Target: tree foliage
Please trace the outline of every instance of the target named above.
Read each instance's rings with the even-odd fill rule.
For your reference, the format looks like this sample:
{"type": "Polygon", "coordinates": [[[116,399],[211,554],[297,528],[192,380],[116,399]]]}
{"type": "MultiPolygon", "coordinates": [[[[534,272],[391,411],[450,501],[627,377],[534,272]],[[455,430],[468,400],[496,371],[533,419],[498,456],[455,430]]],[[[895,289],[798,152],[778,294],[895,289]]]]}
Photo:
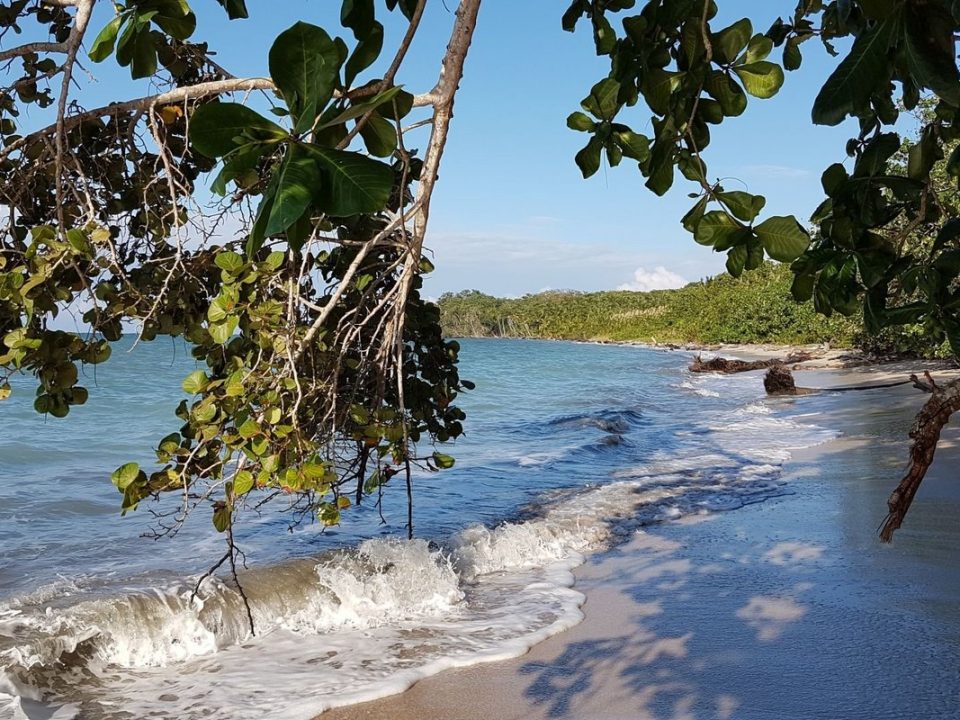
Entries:
{"type": "Polygon", "coordinates": [[[869,334],[891,326],[922,324],[931,347],[948,340],[955,355],[960,352],[960,226],[943,194],[960,179],[960,116],[960,84],[955,47],[960,5],[940,0],[801,0],[792,15],[778,20],[766,32],[757,32],[748,17],[721,28],[715,24],[719,4],[713,0],[651,0],[638,6],[635,0],[574,0],[563,17],[563,28],[571,31],[585,18],[593,32],[597,54],[610,58],[610,74],[596,84],[567,124],[591,136],[575,159],[586,177],[598,170],[602,152],[613,166],[625,156],[637,161],[649,189],[661,196],[674,184],[676,171],[697,186],[696,202],[682,222],[697,242],[727,254],[727,268],[733,276],[758,267],[765,256],[792,264],[794,297],[812,302],[819,313],[862,314],[869,334]],[[822,183],[826,198],[810,219],[812,231],[795,217],[764,217],[762,195],[727,190],[710,176],[704,155],[711,142],[711,127],[744,114],[750,98],[765,99],[779,92],[785,73],[801,66],[803,43],[816,39],[837,56],[836,43],[848,37],[853,42],[816,97],[811,113],[813,123],[834,126],[852,117],[858,130],[845,147],[853,167],[836,164],[824,169],[822,183]],[[895,162],[903,141],[897,129],[902,113],[914,110],[924,96],[933,99],[907,163],[895,162]],[[624,117],[642,100],[651,114],[652,136],[632,132],[624,117]],[[936,241],[922,246],[908,242],[919,228],[936,229],[936,241]],[[948,188],[933,170],[944,156],[948,188]]]}
{"type": "MultiPolygon", "coordinates": [[[[30,373],[37,379],[36,410],[60,419],[95,392],[81,385],[82,366],[104,362],[125,329],[137,329],[141,341],[180,336],[189,343],[199,368],[186,378],[169,434],[157,442],[155,470],[126,463],[112,475],[126,513],[151,496],[180,493],[179,509],[161,519],[161,528],[173,531],[194,506],[208,506],[217,531],[227,533],[233,561],[233,523],[242,510],[279,496],[301,516],[336,525],[345,507],[377,493],[397,474],[411,480],[411,464],[434,470],[452,466],[452,457],[416,447],[460,436],[464,415],[454,401],[469,384],[458,377],[458,345],[442,338],[437,307],[420,297],[421,275],[433,268],[422,256],[427,210],[467,45],[453,43],[445,62],[460,62],[429,96],[417,100],[395,80],[423,12],[424,0],[343,0],[341,19],[349,41],[313,24],[299,21],[275,39],[267,54],[270,78],[236,78],[214,61],[214,46],[198,40],[197,18],[187,0],[124,0],[97,32],[91,26],[96,0],[18,1],[0,6],[0,37],[23,43],[0,51],[6,70],[6,87],[0,91],[0,202],[6,212],[0,231],[0,399],[11,394],[10,373],[30,373]],[[121,98],[104,107],[83,110],[73,71],[84,52],[93,63],[115,63],[160,90],[146,97],[121,98]],[[404,38],[383,74],[372,76],[369,69],[382,54],[383,12],[402,12],[408,26],[404,38]],[[404,125],[416,105],[432,109],[423,123],[433,129],[423,158],[404,144],[404,125]],[[44,128],[34,107],[58,110],[44,128]],[[73,320],[79,332],[57,329],[66,317],[73,320]]],[[[218,0],[231,20],[249,16],[245,0],[218,0]]],[[[458,12],[456,27],[473,29],[476,1],[458,12]]]]}

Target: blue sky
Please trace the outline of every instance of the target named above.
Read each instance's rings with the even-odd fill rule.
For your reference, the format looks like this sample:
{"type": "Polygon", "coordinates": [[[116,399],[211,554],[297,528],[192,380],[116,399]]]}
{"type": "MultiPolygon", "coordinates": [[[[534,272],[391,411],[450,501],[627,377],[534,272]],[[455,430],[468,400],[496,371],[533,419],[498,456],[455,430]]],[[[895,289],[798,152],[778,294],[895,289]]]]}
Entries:
{"type": "MultiPolygon", "coordinates": [[[[428,241],[438,270],[425,283],[428,295],[470,288],[501,295],[516,295],[548,289],[608,290],[631,282],[635,288],[699,278],[722,271],[724,257],[695,244],[678,222],[692,202],[685,194],[694,188],[681,179],[668,196],[660,199],[645,189],[636,165],[627,161],[584,182],[572,159],[587,137],[567,129],[564,120],[605,71],[604,61],[595,57],[587,24],[573,36],[559,28],[564,0],[485,0],[456,106],[451,134],[433,203],[428,241]]],[[[805,43],[803,68],[788,75],[784,89],[774,100],[752,100],[745,115],[717,127],[707,155],[711,176],[723,178],[728,189],[744,189],[768,196],[767,214],[795,214],[804,220],[822,199],[818,175],[830,163],[845,160],[844,141],[856,127],[824,128],[810,125],[810,109],[818,88],[836,63],[815,40],[805,43]]],[[[251,19],[228,23],[214,0],[194,0],[200,22],[195,38],[207,40],[218,53],[218,61],[237,75],[266,75],[267,52],[274,36],[300,18],[350,38],[338,26],[338,0],[248,0],[251,19]]],[[[425,91],[434,84],[453,20],[457,0],[430,0],[421,31],[398,80],[413,92],[425,91]]],[[[764,1],[723,0],[716,29],[745,15],[755,18],[755,31],[766,30],[778,14],[790,14],[795,0],[764,1]]],[[[85,105],[116,94],[116,83],[132,84],[107,63],[87,66],[100,79],[89,90],[85,105]]],[[[649,129],[649,116],[638,105],[619,118],[641,132],[649,129]]],[[[403,28],[398,12],[387,24],[386,56],[403,28]]],[[[110,16],[103,9],[93,23],[97,30],[110,16]]]]}

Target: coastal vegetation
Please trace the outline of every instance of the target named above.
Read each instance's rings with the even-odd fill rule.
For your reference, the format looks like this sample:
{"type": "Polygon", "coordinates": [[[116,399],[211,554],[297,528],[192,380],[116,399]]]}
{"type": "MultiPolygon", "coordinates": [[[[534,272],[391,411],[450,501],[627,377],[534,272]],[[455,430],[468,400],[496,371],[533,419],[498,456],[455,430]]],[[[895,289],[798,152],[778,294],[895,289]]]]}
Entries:
{"type": "Polygon", "coordinates": [[[617,341],[637,341],[658,344],[772,343],[783,344],[829,343],[841,347],[853,347],[861,330],[854,320],[841,316],[827,318],[816,313],[809,304],[795,302],[789,294],[792,276],[788,267],[769,263],[739,278],[723,275],[677,289],[645,292],[619,291],[584,293],[568,291],[549,291],[514,299],[495,298],[473,290],[440,297],[441,321],[445,333],[455,336],[544,338],[551,339],[617,341]]]}
{"type": "Polygon", "coordinates": [[[947,343],[935,344],[921,325],[900,326],[869,334],[859,318],[836,315],[828,317],[816,312],[811,304],[798,302],[789,294],[794,275],[785,264],[766,263],[756,270],[737,278],[724,274],[676,289],[639,292],[625,290],[596,292],[548,291],[516,298],[496,298],[474,290],[443,294],[439,300],[442,327],[447,335],[465,337],[512,337],[596,341],[629,341],[663,345],[680,344],[706,345],[728,343],[801,345],[806,344],[827,344],[839,348],[857,348],[880,356],[947,357],[953,352],[947,343]]]}

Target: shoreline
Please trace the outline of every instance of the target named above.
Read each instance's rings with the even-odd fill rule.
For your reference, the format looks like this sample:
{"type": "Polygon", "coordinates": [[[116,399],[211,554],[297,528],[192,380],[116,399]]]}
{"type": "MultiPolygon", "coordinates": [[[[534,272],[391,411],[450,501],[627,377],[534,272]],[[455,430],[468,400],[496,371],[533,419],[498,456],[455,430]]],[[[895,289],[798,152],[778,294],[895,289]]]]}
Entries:
{"type": "Polygon", "coordinates": [[[640,348],[665,352],[679,352],[712,356],[723,356],[730,359],[753,360],[763,360],[785,357],[793,353],[805,352],[815,356],[810,360],[794,364],[791,368],[796,371],[829,369],[833,370],[866,369],[900,365],[918,370],[943,371],[960,370],[955,362],[944,359],[915,357],[908,354],[880,356],[851,347],[835,347],[827,343],[800,344],[756,343],[720,343],[716,344],[647,342],[635,340],[575,339],[508,336],[454,336],[448,339],[490,340],[494,341],[515,340],[542,342],[566,342],[578,344],[640,348]]]}
{"type": "MultiPolygon", "coordinates": [[[[794,699],[795,715],[785,711],[769,690],[770,680],[724,689],[699,667],[714,662],[725,668],[731,652],[747,675],[764,677],[767,666],[804,672],[792,664],[791,637],[803,647],[832,642],[843,627],[817,624],[796,635],[819,606],[807,604],[808,597],[822,591],[844,617],[860,618],[863,588],[891,586],[885,566],[895,565],[902,577],[918,574],[910,558],[926,553],[931,526],[944,532],[941,514],[960,509],[960,492],[949,469],[960,461],[960,432],[949,427],[906,525],[896,536],[893,553],[873,535],[886,496],[900,478],[897,462],[906,460],[907,428],[924,400],[922,394],[907,386],[842,402],[830,419],[830,428],[840,431],[841,437],[795,453],[783,468],[793,494],[736,510],[649,527],[626,543],[591,558],[574,571],[574,590],[585,594],[584,621],[541,642],[517,658],[446,670],[421,680],[403,693],[379,700],[337,708],[322,714],[320,720],[370,720],[374,718],[467,720],[561,718],[792,718],[820,717],[801,697],[794,699]],[[823,475],[834,465],[851,485],[870,498],[868,513],[861,502],[851,502],[852,523],[824,500],[838,489],[824,484],[823,475]],[[900,429],[890,437],[877,436],[870,423],[875,415],[900,429]],[[852,601],[841,591],[851,574],[861,573],[852,601]],[[748,576],[730,584],[720,581],[720,568],[748,576]],[[702,635],[720,634],[701,648],[706,660],[691,648],[702,635]],[[666,607],[686,595],[687,610],[678,616],[666,607]],[[735,649],[724,649],[724,631],[741,639],[735,649]],[[851,560],[858,552],[868,558],[863,563],[851,560]],[[725,589],[717,596],[715,582],[725,589]]],[[[896,362],[849,369],[815,367],[803,379],[825,388],[886,379],[903,371],[896,362]]],[[[945,598],[960,595],[960,575],[956,571],[919,577],[945,598]]],[[[934,543],[940,552],[960,542],[960,530],[951,527],[947,540],[934,543]]],[[[925,717],[946,719],[935,696],[925,717]]],[[[839,716],[866,720],[879,715],[848,712],[839,716]]],[[[873,662],[866,648],[851,659],[873,662]]],[[[910,606],[902,609],[905,623],[915,622],[910,606]]],[[[725,682],[739,684],[738,674],[726,674],[725,682]]],[[[960,633],[960,618],[949,625],[960,633]]],[[[800,661],[819,661],[815,654],[800,661]]]]}

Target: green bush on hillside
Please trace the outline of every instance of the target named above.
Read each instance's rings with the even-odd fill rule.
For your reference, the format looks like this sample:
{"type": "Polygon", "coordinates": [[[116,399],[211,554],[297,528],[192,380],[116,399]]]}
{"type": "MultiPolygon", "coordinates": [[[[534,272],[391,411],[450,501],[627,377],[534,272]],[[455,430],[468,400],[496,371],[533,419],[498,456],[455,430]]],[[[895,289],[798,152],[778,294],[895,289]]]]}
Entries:
{"type": "Polygon", "coordinates": [[[859,321],[839,316],[828,318],[816,314],[810,304],[794,302],[790,293],[792,275],[785,265],[770,263],[737,279],[723,275],[679,289],[647,292],[615,291],[589,293],[552,291],[515,299],[496,298],[476,291],[446,294],[440,300],[443,328],[448,335],[463,336],[534,337],[550,339],[636,341],[664,343],[774,343],[791,344],[828,343],[844,347],[853,346],[861,329],[859,321]]]}

